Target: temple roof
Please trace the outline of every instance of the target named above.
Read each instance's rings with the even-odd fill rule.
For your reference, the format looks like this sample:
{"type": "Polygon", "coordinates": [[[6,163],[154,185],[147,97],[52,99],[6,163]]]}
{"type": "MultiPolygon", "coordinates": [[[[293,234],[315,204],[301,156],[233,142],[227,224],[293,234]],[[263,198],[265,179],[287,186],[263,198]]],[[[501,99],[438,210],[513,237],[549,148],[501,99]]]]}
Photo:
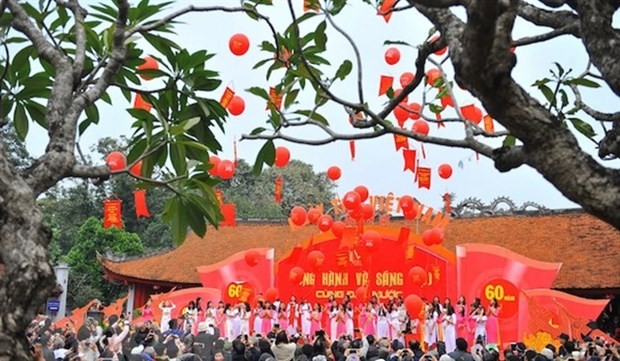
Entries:
{"type": "MultiPolygon", "coordinates": [[[[620,273],[616,265],[620,257],[620,232],[613,227],[586,213],[573,211],[532,215],[511,215],[452,219],[446,228],[444,246],[453,252],[457,244],[472,243],[495,244],[536,260],[564,263],[554,285],[556,289],[620,288],[620,273]]],[[[128,282],[200,285],[196,267],[221,261],[236,253],[250,248],[269,247],[274,248],[276,261],[285,256],[290,250],[319,232],[316,226],[307,226],[293,231],[286,223],[246,222],[233,227],[226,227],[216,230],[210,227],[203,239],[191,233],[182,245],[174,249],[136,259],[121,259],[110,256],[100,256],[100,260],[109,278],[128,282]]],[[[395,228],[409,227],[416,232],[416,221],[393,220],[387,225],[395,228]]],[[[419,234],[428,227],[419,222],[419,234]]]]}

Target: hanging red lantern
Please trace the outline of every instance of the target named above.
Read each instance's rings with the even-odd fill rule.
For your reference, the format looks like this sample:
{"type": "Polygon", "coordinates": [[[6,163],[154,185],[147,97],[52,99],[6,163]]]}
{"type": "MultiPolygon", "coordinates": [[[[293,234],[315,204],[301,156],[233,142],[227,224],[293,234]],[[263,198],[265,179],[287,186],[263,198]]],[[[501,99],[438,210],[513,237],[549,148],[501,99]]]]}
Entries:
{"type": "Polygon", "coordinates": [[[142,167],[143,161],[141,160],[136,163],[130,168],[130,174],[139,177],[142,175],[142,167]]]}
{"type": "Polygon", "coordinates": [[[426,272],[422,267],[418,266],[414,266],[409,270],[408,275],[409,277],[412,281],[414,285],[421,286],[426,282],[426,272]]]}
{"type": "Polygon", "coordinates": [[[344,222],[340,221],[334,221],[332,225],[332,231],[335,237],[340,238],[341,238],[344,230],[346,226],[344,222]]]}
{"type": "Polygon", "coordinates": [[[238,116],[243,113],[245,108],[245,104],[244,99],[237,95],[234,95],[231,100],[227,108],[232,115],[237,116],[238,116]]]}
{"type": "Polygon", "coordinates": [[[400,83],[402,88],[406,87],[406,86],[412,82],[415,77],[415,75],[411,72],[404,72],[400,77],[400,83]]]}
{"type": "Polygon", "coordinates": [[[290,213],[290,217],[294,225],[301,226],[305,224],[307,217],[307,213],[305,209],[300,206],[296,206],[292,208],[290,213]]]}
{"type": "Polygon", "coordinates": [[[434,245],[438,245],[442,243],[444,239],[444,233],[442,229],[440,228],[435,227],[435,228],[424,231],[422,236],[424,244],[428,246],[434,245]]]}
{"type": "MultiPolygon", "coordinates": [[[[402,88],[400,89],[396,89],[394,92],[393,96],[394,98],[398,97],[403,90],[402,88]]],[[[405,98],[398,104],[405,106],[406,107],[408,100],[408,96],[403,97],[405,98]]]]}
{"type": "Polygon", "coordinates": [[[365,202],[368,198],[369,194],[368,188],[366,186],[362,185],[359,185],[354,188],[354,191],[358,193],[359,194],[361,198],[360,199],[361,202],[365,202]]]}
{"type": "Polygon", "coordinates": [[[232,36],[229,41],[229,48],[232,53],[237,56],[241,56],[245,54],[249,49],[250,43],[248,37],[243,34],[239,33],[232,36]]]}
{"type": "Polygon", "coordinates": [[[311,208],[310,208],[307,213],[307,218],[310,224],[316,224],[318,220],[322,215],[321,211],[317,208],[313,208],[315,207],[311,208]]]}
{"type": "Polygon", "coordinates": [[[424,303],[422,300],[419,296],[414,294],[410,294],[405,298],[404,302],[407,312],[411,318],[418,318],[419,315],[423,308],[424,303]]]}
{"type": "Polygon", "coordinates": [[[399,62],[400,58],[400,52],[397,48],[393,47],[389,47],[386,51],[384,56],[386,63],[390,65],[394,65],[399,62]]]}
{"type": "Polygon", "coordinates": [[[333,218],[329,215],[321,215],[317,221],[317,225],[319,229],[323,232],[327,232],[332,227],[333,223],[333,218]]]}
{"type": "Polygon", "coordinates": [[[218,156],[214,155],[211,155],[209,159],[209,164],[213,165],[212,166],[208,171],[209,174],[213,176],[218,176],[218,167],[221,161],[221,160],[218,156]]]}
{"type": "Polygon", "coordinates": [[[399,202],[400,208],[405,212],[410,210],[413,209],[414,205],[414,201],[412,197],[407,195],[400,197],[399,202]]]}
{"type": "Polygon", "coordinates": [[[361,286],[356,289],[355,294],[356,297],[359,303],[365,303],[367,300],[367,288],[363,286],[361,286]]]}
{"type": "Polygon", "coordinates": [[[255,266],[259,263],[259,259],[260,255],[258,251],[254,250],[250,250],[245,253],[244,257],[245,261],[250,267],[254,267],[255,266]]]}
{"type": "Polygon", "coordinates": [[[375,213],[374,209],[372,205],[368,203],[365,203],[361,204],[361,209],[363,217],[366,220],[370,220],[374,218],[375,217],[375,213]]]}
{"type": "Polygon", "coordinates": [[[407,105],[401,103],[394,108],[393,113],[398,122],[398,124],[402,127],[404,123],[407,119],[409,119],[410,114],[407,105]]]}
{"type": "Polygon", "coordinates": [[[453,171],[452,167],[448,164],[444,163],[445,164],[441,164],[438,168],[438,172],[439,176],[443,179],[449,179],[451,176],[453,171]]]}
{"type": "Polygon", "coordinates": [[[266,300],[272,303],[276,301],[277,300],[279,296],[279,292],[277,288],[273,287],[270,288],[266,290],[264,295],[266,300]]]}
{"type": "Polygon", "coordinates": [[[419,103],[413,102],[408,105],[409,113],[408,112],[408,117],[414,120],[416,120],[420,119],[422,111],[422,107],[419,103]]]}
{"type": "Polygon", "coordinates": [[[467,105],[460,108],[462,114],[464,118],[470,121],[475,124],[479,124],[482,120],[483,119],[483,115],[481,109],[480,109],[473,104],[469,104],[471,105],[467,105]]]}
{"type": "Polygon", "coordinates": [[[334,181],[338,180],[341,176],[341,170],[339,167],[335,166],[332,166],[328,168],[327,172],[327,176],[330,180],[334,181]]]}
{"type": "MultiPolygon", "coordinates": [[[[158,70],[159,68],[157,60],[150,56],[146,56],[143,63],[136,68],[139,70],[158,70]]],[[[149,80],[153,79],[153,77],[145,74],[139,74],[140,77],[145,80],[149,80]]]]}
{"type": "Polygon", "coordinates": [[[217,173],[221,179],[225,180],[229,180],[230,179],[234,176],[235,172],[235,166],[233,162],[229,160],[221,160],[218,165],[217,169],[217,173]]]}
{"type": "Polygon", "coordinates": [[[416,208],[412,208],[408,210],[407,211],[403,210],[403,215],[405,219],[410,220],[414,219],[417,215],[417,211],[416,208]]]}
{"type": "Polygon", "coordinates": [[[283,146],[280,146],[276,148],[275,152],[275,156],[274,165],[281,168],[286,166],[288,163],[290,159],[290,152],[287,148],[283,146]]]}
{"type": "MultiPolygon", "coordinates": [[[[441,48],[433,53],[436,55],[440,55],[438,56],[445,54],[448,49],[447,50],[447,46],[441,48]]],[[[438,35],[434,35],[429,41],[429,43],[433,44],[435,41],[439,40],[440,36],[438,35]]]]}
{"type": "Polygon", "coordinates": [[[294,284],[299,284],[303,279],[304,275],[304,271],[301,267],[297,266],[294,266],[289,272],[289,280],[294,284]]]}
{"type": "Polygon", "coordinates": [[[416,121],[415,121],[412,128],[412,131],[422,135],[428,135],[430,130],[430,128],[427,122],[421,119],[416,121]]]}
{"type": "Polygon", "coordinates": [[[119,171],[123,170],[126,166],[126,158],[124,154],[118,151],[112,151],[106,156],[105,160],[108,167],[111,171],[119,171]]]}
{"type": "Polygon", "coordinates": [[[436,68],[431,68],[433,69],[429,69],[426,73],[426,83],[434,87],[438,84],[438,80],[441,79],[441,72],[440,70],[436,68]]]}
{"type": "Polygon", "coordinates": [[[316,250],[314,250],[309,253],[307,258],[311,266],[315,269],[316,269],[320,268],[325,260],[325,256],[322,251],[316,250]]]}
{"type": "Polygon", "coordinates": [[[361,202],[361,197],[358,192],[353,191],[351,191],[346,193],[342,201],[343,204],[347,210],[353,210],[359,206],[361,202]]]}
{"type": "Polygon", "coordinates": [[[380,239],[381,241],[381,236],[379,232],[372,230],[365,232],[362,236],[362,240],[365,247],[370,251],[374,251],[379,244],[380,239]]]}

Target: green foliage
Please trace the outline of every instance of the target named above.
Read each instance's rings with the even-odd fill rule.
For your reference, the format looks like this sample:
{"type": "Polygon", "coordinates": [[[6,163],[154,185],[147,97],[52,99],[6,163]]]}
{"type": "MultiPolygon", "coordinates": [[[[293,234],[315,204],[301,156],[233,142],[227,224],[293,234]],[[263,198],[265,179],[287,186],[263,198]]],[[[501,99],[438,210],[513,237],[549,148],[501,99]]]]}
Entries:
{"type": "Polygon", "coordinates": [[[73,291],[73,305],[79,305],[79,300],[74,298],[85,290],[89,290],[89,297],[99,294],[98,298],[105,302],[111,302],[127,290],[121,285],[114,285],[104,280],[102,267],[97,258],[97,254],[104,254],[108,249],[115,253],[120,253],[130,256],[141,255],[144,250],[142,243],[137,235],[114,227],[107,229],[103,228],[101,219],[91,217],[80,227],[75,241],[66,259],[70,268],[70,280],[69,291],[73,291]]]}

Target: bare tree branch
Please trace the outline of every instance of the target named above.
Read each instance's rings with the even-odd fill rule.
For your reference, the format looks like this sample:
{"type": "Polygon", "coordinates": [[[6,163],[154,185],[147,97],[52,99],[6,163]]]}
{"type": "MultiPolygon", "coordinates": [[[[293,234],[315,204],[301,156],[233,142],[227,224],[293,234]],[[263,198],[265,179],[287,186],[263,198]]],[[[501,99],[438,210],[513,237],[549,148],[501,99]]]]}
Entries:
{"type": "Polygon", "coordinates": [[[463,6],[468,6],[471,0],[408,0],[410,4],[414,5],[416,4],[431,8],[449,8],[449,7],[462,5],[463,6]]]}
{"type": "Polygon", "coordinates": [[[81,7],[77,0],[70,0],[69,8],[70,8],[74,15],[75,19],[76,47],[76,51],[73,63],[73,67],[74,83],[77,84],[81,79],[84,68],[86,43],[87,41],[84,26],[84,20],[87,13],[86,10],[81,7]]]}
{"type": "Polygon", "coordinates": [[[575,96],[574,104],[582,110],[593,118],[599,121],[614,122],[620,121],[620,112],[612,113],[606,113],[598,111],[592,108],[584,102],[583,103],[582,97],[577,85],[573,84],[570,84],[570,87],[573,92],[575,96]]]}
{"type": "Polygon", "coordinates": [[[579,28],[579,17],[574,12],[565,10],[551,11],[539,8],[530,4],[523,0],[519,0],[519,5],[517,11],[518,15],[524,19],[536,25],[541,26],[550,27],[554,29],[563,28],[568,26],[571,30],[570,34],[577,37],[580,37],[579,28]]]}
{"type": "Polygon", "coordinates": [[[572,35],[574,30],[573,28],[577,25],[568,25],[555,29],[549,32],[533,36],[521,38],[514,41],[513,44],[515,46],[520,46],[529,45],[542,42],[564,35],[572,35]]]}

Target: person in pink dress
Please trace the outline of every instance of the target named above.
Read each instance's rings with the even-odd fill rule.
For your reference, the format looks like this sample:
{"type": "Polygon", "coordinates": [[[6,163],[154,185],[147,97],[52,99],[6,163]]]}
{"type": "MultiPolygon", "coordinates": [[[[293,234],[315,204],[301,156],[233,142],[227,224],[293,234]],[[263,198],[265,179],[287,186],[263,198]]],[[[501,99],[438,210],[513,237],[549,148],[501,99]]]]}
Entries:
{"type": "Polygon", "coordinates": [[[364,316],[360,318],[360,327],[365,335],[376,335],[376,325],[377,321],[376,312],[372,303],[369,302],[365,308],[362,313],[364,316]]]}
{"type": "Polygon", "coordinates": [[[345,305],[341,304],[338,307],[338,311],[336,315],[336,337],[339,338],[344,335],[346,334],[346,317],[347,319],[345,305]]]}
{"type": "Polygon", "coordinates": [[[281,330],[288,330],[289,326],[289,315],[287,309],[287,305],[284,303],[280,303],[279,306],[277,319],[281,330]]]}
{"type": "Polygon", "coordinates": [[[487,317],[486,329],[487,339],[487,344],[498,344],[499,340],[499,331],[498,318],[499,312],[501,308],[496,298],[491,300],[488,308],[487,317]]]}
{"type": "Polygon", "coordinates": [[[314,306],[313,310],[311,313],[311,323],[310,334],[313,338],[315,334],[316,336],[316,332],[321,330],[323,329],[322,324],[322,320],[323,316],[322,309],[321,305],[317,302],[314,306]]]}
{"type": "Polygon", "coordinates": [[[272,323],[273,317],[273,312],[276,312],[275,311],[272,305],[268,300],[267,302],[266,300],[264,309],[261,311],[262,315],[261,316],[262,320],[261,325],[261,333],[262,335],[266,335],[270,332],[271,332],[273,327],[272,323]]]}
{"type": "Polygon", "coordinates": [[[465,305],[457,302],[456,309],[456,328],[457,338],[462,338],[467,340],[469,333],[469,328],[465,311],[465,305]]]}
{"type": "Polygon", "coordinates": [[[151,298],[149,298],[144,306],[142,310],[142,317],[144,322],[151,322],[154,316],[154,312],[152,306],[152,302],[151,298]]]}
{"type": "Polygon", "coordinates": [[[226,322],[225,307],[224,303],[221,301],[219,301],[215,316],[215,320],[216,324],[215,327],[219,329],[220,335],[226,335],[226,330],[225,326],[226,322]]]}

